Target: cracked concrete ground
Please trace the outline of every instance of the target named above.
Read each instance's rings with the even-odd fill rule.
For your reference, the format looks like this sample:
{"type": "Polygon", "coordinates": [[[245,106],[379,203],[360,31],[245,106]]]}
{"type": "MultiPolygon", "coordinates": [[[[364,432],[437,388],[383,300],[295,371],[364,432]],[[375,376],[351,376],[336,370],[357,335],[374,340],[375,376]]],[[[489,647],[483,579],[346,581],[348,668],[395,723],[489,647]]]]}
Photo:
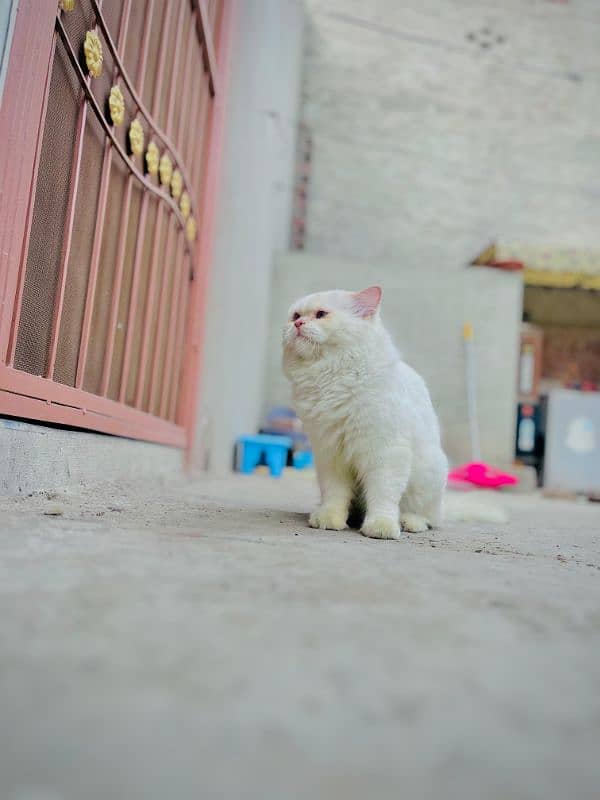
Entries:
{"type": "Polygon", "coordinates": [[[316,532],[305,527],[305,516],[315,496],[314,484],[294,473],[278,482],[258,476],[155,485],[109,485],[76,493],[0,499],[0,796],[4,800],[92,800],[110,798],[247,798],[252,800],[402,798],[597,800],[600,775],[600,507],[519,495],[501,497],[511,517],[505,525],[453,524],[441,531],[408,536],[398,542],[366,540],[355,532],[316,532]]]}

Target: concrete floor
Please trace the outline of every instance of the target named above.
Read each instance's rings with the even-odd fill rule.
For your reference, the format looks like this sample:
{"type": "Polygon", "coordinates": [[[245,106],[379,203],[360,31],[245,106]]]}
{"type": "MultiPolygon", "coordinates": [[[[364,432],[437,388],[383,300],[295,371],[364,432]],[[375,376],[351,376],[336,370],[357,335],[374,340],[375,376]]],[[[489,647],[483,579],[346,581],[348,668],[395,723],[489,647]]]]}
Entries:
{"type": "Polygon", "coordinates": [[[301,475],[288,475],[280,482],[261,477],[206,480],[197,485],[109,486],[76,494],[0,500],[0,793],[2,800],[101,800],[108,798],[250,798],[260,800],[387,798],[456,798],[477,800],[599,798],[600,773],[600,507],[521,496],[501,497],[511,516],[504,525],[453,524],[441,531],[388,542],[367,540],[354,532],[316,532],[305,527],[305,517],[314,497],[314,484],[301,475]]]}

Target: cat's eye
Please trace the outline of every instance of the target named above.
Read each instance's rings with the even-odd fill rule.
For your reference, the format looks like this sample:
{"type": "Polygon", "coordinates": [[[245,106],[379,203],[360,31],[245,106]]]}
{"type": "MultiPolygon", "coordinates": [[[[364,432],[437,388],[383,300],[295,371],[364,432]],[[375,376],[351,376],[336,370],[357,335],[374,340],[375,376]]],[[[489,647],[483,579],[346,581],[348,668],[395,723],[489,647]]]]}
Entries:
{"type": "Polygon", "coordinates": [[[295,312],[292,317],[292,321],[296,321],[297,320],[300,318],[300,314],[297,312],[295,312]]]}
{"type": "Polygon", "coordinates": [[[323,318],[324,317],[328,315],[328,312],[324,310],[318,310],[315,315],[317,319],[323,318]]]}

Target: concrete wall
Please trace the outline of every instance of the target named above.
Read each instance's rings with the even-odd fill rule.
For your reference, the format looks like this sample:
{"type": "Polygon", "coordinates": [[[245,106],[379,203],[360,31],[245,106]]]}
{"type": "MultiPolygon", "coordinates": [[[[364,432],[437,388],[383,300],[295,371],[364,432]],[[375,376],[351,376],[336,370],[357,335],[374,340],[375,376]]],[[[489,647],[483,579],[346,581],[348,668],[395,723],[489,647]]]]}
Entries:
{"type": "Polygon", "coordinates": [[[231,72],[227,110],[221,187],[218,200],[215,249],[210,282],[195,463],[221,473],[231,466],[234,440],[239,434],[255,430],[259,422],[263,400],[266,330],[273,251],[288,247],[300,82],[304,12],[302,0],[238,0],[235,5],[231,72]]]}
{"type": "Polygon", "coordinates": [[[105,482],[117,483],[127,479],[143,480],[161,477],[168,478],[182,471],[183,451],[174,448],[107,435],[30,423],[0,417],[0,495],[15,495],[71,489],[81,485],[93,486],[105,482]]]}
{"type": "Polygon", "coordinates": [[[451,272],[442,265],[425,265],[418,271],[402,270],[386,265],[339,261],[299,253],[281,255],[277,258],[273,282],[268,355],[267,398],[269,403],[288,403],[290,398],[288,385],[281,371],[281,331],[289,304],[299,296],[326,288],[338,287],[360,289],[379,280],[384,289],[382,315],[405,359],[422,374],[427,381],[442,424],[444,443],[451,460],[457,463],[470,459],[462,330],[463,322],[470,321],[474,326],[477,363],[477,391],[483,456],[492,463],[507,464],[513,457],[519,325],[522,302],[522,284],[518,275],[482,268],[465,269],[451,272]]]}
{"type": "Polygon", "coordinates": [[[307,0],[308,13],[303,86],[303,118],[312,131],[314,159],[309,192],[306,250],[321,255],[380,263],[392,262],[400,269],[419,269],[432,262],[457,270],[496,235],[505,240],[592,245],[600,243],[598,166],[600,162],[600,46],[600,2],[596,0],[502,0],[342,0],[307,0]]]}

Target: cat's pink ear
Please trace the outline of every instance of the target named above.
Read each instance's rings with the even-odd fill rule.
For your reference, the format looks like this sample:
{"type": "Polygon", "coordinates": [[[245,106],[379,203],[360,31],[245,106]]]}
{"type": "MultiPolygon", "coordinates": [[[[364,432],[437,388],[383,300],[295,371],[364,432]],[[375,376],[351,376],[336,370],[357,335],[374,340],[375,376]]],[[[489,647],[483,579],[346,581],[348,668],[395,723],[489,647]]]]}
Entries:
{"type": "Polygon", "coordinates": [[[353,293],[353,306],[355,313],[364,318],[368,318],[374,316],[378,310],[381,301],[382,293],[382,289],[378,286],[373,286],[359,292],[353,293]]]}

